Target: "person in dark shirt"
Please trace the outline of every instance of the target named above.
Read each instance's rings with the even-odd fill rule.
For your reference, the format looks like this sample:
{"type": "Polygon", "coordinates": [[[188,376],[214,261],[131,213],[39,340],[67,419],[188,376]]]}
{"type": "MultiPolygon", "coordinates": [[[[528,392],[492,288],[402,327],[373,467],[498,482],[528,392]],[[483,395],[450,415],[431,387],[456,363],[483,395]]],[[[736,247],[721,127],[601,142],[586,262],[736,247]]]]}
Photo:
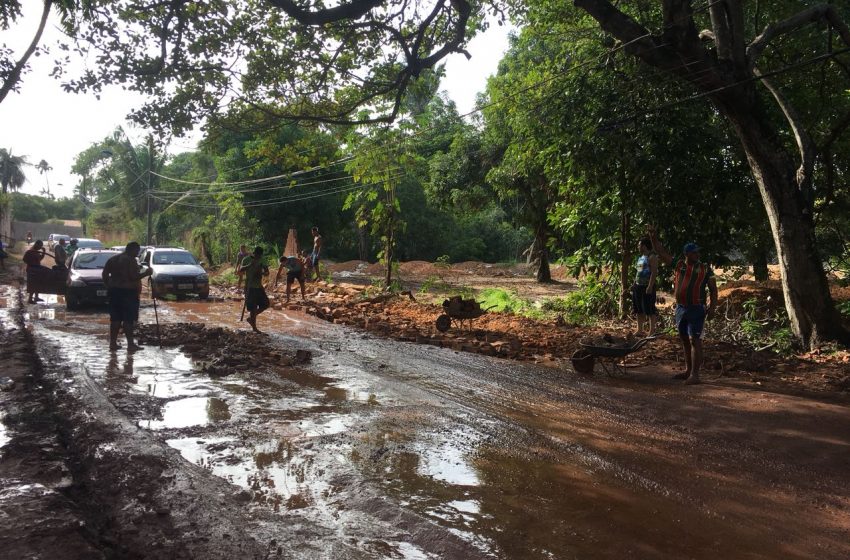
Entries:
{"type": "Polygon", "coordinates": [[[40,264],[45,255],[45,251],[42,240],[36,240],[28,250],[23,254],[23,261],[26,265],[28,300],[28,304],[34,304],[43,300],[40,298],[38,293],[34,291],[31,280],[39,274],[43,274],[50,269],[40,264]]]}

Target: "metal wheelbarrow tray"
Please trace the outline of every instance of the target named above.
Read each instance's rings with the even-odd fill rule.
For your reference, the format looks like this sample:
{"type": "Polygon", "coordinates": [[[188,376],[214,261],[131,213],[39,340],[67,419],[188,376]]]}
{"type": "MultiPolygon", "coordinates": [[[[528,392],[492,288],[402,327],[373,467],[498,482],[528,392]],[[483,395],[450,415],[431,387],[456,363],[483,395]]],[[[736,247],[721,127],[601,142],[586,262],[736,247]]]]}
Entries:
{"type": "Polygon", "coordinates": [[[658,337],[656,335],[637,340],[633,342],[622,339],[614,339],[610,337],[600,339],[579,341],[581,348],[572,355],[572,362],[575,370],[581,373],[589,374],[593,372],[595,362],[598,360],[606,374],[611,375],[617,372],[626,374],[625,357],[643,348],[648,342],[658,337]]]}

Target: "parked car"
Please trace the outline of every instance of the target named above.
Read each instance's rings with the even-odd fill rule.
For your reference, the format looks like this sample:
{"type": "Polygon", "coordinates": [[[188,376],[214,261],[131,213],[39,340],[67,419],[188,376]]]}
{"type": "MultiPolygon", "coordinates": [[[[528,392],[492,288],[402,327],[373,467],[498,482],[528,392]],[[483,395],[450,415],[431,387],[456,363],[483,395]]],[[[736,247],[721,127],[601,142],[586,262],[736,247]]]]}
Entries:
{"type": "Polygon", "coordinates": [[[140,256],[140,262],[151,267],[153,271],[151,278],[152,296],[158,297],[168,294],[179,296],[189,294],[197,294],[202,300],[209,297],[209,278],[203,267],[191,253],[183,248],[170,247],[149,247],[140,256]]]}
{"type": "Polygon", "coordinates": [[[69,310],[77,309],[84,304],[104,304],[108,302],[107,291],[102,279],[102,271],[107,261],[120,252],[110,249],[99,249],[81,248],[75,252],[70,264],[65,296],[66,306],[69,310]]]}
{"type": "Polygon", "coordinates": [[[66,244],[70,241],[71,237],[65,234],[52,233],[48,235],[47,243],[48,249],[52,250],[54,246],[58,244],[60,239],[65,239],[66,244]]]}
{"type": "Polygon", "coordinates": [[[104,247],[103,243],[100,240],[92,238],[77,238],[77,245],[78,249],[103,249],[104,247]]]}

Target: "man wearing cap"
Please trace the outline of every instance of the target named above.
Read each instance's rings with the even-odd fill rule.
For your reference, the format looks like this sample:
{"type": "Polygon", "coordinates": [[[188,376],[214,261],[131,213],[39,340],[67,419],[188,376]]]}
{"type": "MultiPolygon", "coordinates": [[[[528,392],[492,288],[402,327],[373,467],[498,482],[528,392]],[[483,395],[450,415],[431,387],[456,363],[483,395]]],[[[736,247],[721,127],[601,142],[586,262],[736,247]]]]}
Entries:
{"type": "Polygon", "coordinates": [[[676,263],[674,271],[674,292],[676,299],[676,309],[675,320],[685,355],[686,370],[673,376],[674,379],[684,379],[686,384],[696,384],[700,383],[699,372],[703,357],[702,333],[705,320],[710,317],[718,298],[717,286],[713,271],[708,265],[700,261],[700,248],[694,243],[688,243],[683,247],[684,258],[676,263]],[[706,308],[706,287],[710,295],[708,305],[706,308]]]}

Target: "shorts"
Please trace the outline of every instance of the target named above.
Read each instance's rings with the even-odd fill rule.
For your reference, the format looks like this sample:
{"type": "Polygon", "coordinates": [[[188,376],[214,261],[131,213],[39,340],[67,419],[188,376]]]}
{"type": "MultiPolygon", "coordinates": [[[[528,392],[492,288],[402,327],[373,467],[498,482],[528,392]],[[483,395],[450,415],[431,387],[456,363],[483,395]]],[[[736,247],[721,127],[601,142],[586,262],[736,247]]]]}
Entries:
{"type": "Polygon", "coordinates": [[[319,255],[317,254],[311,254],[311,264],[312,268],[317,269],[320,261],[319,255]]]}
{"type": "Polygon", "coordinates": [[[248,288],[245,303],[246,309],[250,312],[262,312],[270,306],[269,300],[263,288],[248,288]]]}
{"type": "Polygon", "coordinates": [[[299,283],[303,283],[303,279],[304,271],[303,270],[299,271],[288,271],[286,276],[287,286],[293,284],[297,279],[299,283]]]}
{"type": "Polygon", "coordinates": [[[138,291],[136,289],[116,288],[108,288],[110,322],[138,322],[140,302],[138,291]]]}
{"type": "Polygon", "coordinates": [[[675,320],[680,336],[684,337],[689,336],[690,338],[697,339],[701,338],[706,316],[706,309],[704,305],[690,305],[686,306],[681,304],[676,306],[675,320]]]}
{"type": "Polygon", "coordinates": [[[647,285],[634,284],[632,288],[632,296],[633,312],[634,314],[651,316],[657,314],[656,303],[656,292],[647,292],[647,285]]]}

